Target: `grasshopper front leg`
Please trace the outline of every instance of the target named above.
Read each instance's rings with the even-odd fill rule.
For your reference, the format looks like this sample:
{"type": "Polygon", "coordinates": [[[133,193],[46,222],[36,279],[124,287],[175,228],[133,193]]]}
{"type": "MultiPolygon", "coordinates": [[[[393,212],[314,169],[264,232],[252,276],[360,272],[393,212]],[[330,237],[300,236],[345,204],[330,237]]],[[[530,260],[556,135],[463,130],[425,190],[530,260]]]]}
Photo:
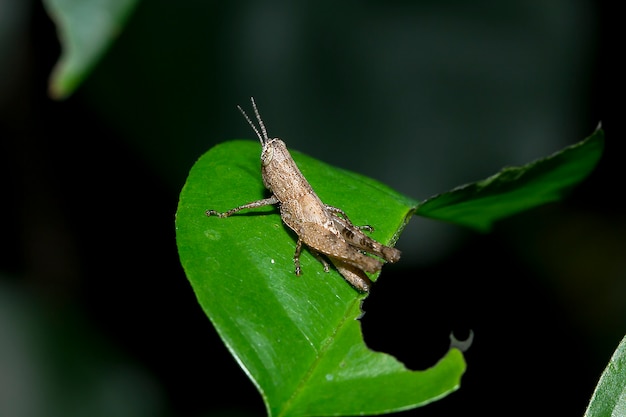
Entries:
{"type": "Polygon", "coordinates": [[[262,206],[278,204],[279,200],[273,195],[271,197],[264,199],[248,203],[238,207],[236,207],[225,212],[218,212],[214,210],[207,210],[205,213],[207,216],[216,215],[220,218],[228,217],[236,213],[241,210],[262,207],[262,206]]]}

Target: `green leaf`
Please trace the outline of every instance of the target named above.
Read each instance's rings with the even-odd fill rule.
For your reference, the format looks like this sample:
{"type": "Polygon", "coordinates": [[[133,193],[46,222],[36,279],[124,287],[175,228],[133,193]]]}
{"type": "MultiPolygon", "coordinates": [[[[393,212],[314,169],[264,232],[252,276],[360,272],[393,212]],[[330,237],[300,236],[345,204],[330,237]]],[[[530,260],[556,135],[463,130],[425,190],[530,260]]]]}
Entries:
{"type": "Polygon", "coordinates": [[[87,76],[94,66],[121,31],[128,16],[138,0],[43,0],[51,19],[55,22],[62,49],[61,57],[53,69],[50,80],[49,90],[52,97],[58,99],[67,98],[87,76]]]}
{"type": "MultiPolygon", "coordinates": [[[[251,210],[228,218],[206,217],[206,209],[223,211],[266,196],[260,173],[260,144],[248,141],[232,141],[214,147],[196,162],[181,193],[176,219],[177,243],[182,264],[201,305],[230,351],[260,391],[270,416],[308,416],[374,414],[401,410],[423,405],[444,396],[457,388],[466,366],[461,352],[453,347],[434,367],[421,371],[411,371],[390,355],[369,350],[364,343],[360,328],[361,303],[365,295],[358,293],[334,270],[324,274],[322,265],[306,250],[301,255],[302,276],[295,276],[293,258],[296,236],[284,226],[276,208],[270,207],[251,210]]],[[[335,168],[296,152],[291,152],[299,167],[324,202],[344,209],[355,224],[369,224],[375,227],[372,237],[383,242],[394,241],[413,212],[416,202],[371,179],[335,168]]]]}
{"type": "Polygon", "coordinates": [[[486,179],[458,187],[448,192],[431,197],[417,207],[416,214],[422,216],[467,226],[480,231],[487,231],[498,219],[559,199],[570,189],[590,174],[597,164],[603,151],[604,137],[602,130],[596,130],[591,136],[548,157],[520,167],[509,167],[486,179]]]}
{"type": "Polygon", "coordinates": [[[585,417],[601,417],[626,416],[626,337],[624,337],[613,355],[609,363],[600,378],[587,409],[585,413],[585,417]]]}
{"type": "MultiPolygon", "coordinates": [[[[183,266],[201,305],[231,352],[261,392],[270,416],[289,416],[375,414],[413,408],[435,400],[458,388],[465,366],[461,352],[454,347],[432,368],[422,371],[410,371],[392,356],[368,350],[363,341],[358,318],[361,314],[360,304],[364,297],[347,284],[335,270],[325,275],[319,262],[307,251],[300,257],[304,275],[296,278],[292,260],[296,238],[282,223],[276,208],[268,207],[243,212],[226,219],[204,216],[207,209],[223,211],[266,196],[260,173],[260,146],[257,142],[235,141],[225,143],[210,150],[195,164],[181,193],[176,221],[178,249],[183,266]]],[[[588,138],[553,155],[521,167],[507,168],[485,180],[463,186],[420,203],[366,177],[332,167],[293,151],[297,164],[324,202],[344,209],[355,224],[369,224],[377,227],[373,237],[382,242],[394,242],[414,212],[424,216],[453,222],[485,231],[498,219],[559,198],[569,189],[588,175],[598,162],[603,149],[603,133],[599,130],[588,138]]]]}

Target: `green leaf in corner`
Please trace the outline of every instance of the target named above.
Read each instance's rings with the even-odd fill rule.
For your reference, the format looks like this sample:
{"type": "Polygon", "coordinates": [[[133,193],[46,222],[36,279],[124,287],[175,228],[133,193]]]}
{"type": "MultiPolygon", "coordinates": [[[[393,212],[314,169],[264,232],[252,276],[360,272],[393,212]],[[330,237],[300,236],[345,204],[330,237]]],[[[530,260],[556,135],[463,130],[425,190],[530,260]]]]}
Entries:
{"type": "Polygon", "coordinates": [[[617,348],[600,378],[584,416],[587,417],[603,417],[626,416],[626,337],[624,337],[617,348]]]}
{"type": "Polygon", "coordinates": [[[489,230],[493,223],[500,219],[540,205],[560,199],[568,190],[588,176],[597,164],[602,154],[604,141],[603,131],[598,129],[589,137],[550,156],[519,167],[509,167],[484,180],[458,187],[450,191],[430,198],[418,205],[416,214],[422,216],[454,223],[483,231],[489,230]]]}
{"type": "Polygon", "coordinates": [[[63,99],[70,95],[87,76],[94,66],[121,31],[128,16],[138,0],[43,0],[51,19],[55,22],[62,49],[61,57],[55,66],[51,75],[49,86],[50,95],[56,99],[63,99]]]}
{"type": "MultiPolygon", "coordinates": [[[[232,354],[260,391],[270,416],[312,416],[377,414],[417,407],[438,399],[458,388],[465,366],[461,352],[454,347],[431,369],[411,371],[390,355],[369,350],[363,341],[359,320],[364,295],[357,292],[334,270],[324,274],[322,266],[309,252],[303,251],[301,258],[302,276],[294,275],[293,255],[297,237],[282,224],[278,211],[271,207],[252,210],[223,219],[204,215],[207,208],[222,211],[266,196],[260,173],[260,147],[258,142],[232,141],[213,147],[195,163],[181,193],[176,218],[176,233],[180,259],[200,304],[232,354]]],[[[296,152],[291,152],[299,167],[324,202],[342,208],[355,224],[369,224],[375,227],[374,238],[383,242],[394,242],[418,203],[371,179],[335,168],[296,152]]]]}

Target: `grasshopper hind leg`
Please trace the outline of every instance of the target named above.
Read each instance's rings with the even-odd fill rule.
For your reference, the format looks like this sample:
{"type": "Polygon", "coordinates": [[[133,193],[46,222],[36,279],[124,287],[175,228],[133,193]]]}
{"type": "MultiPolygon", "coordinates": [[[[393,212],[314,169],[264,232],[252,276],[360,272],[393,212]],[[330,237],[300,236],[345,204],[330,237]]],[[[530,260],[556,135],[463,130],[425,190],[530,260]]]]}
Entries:
{"type": "Polygon", "coordinates": [[[340,273],[346,281],[359,291],[363,293],[368,293],[372,284],[372,282],[366,274],[360,269],[354,266],[341,261],[337,259],[331,258],[331,260],[335,267],[340,273]]]}
{"type": "Polygon", "coordinates": [[[325,205],[326,209],[330,212],[336,217],[343,219],[348,226],[361,230],[364,230],[371,233],[375,229],[370,225],[355,226],[351,221],[347,215],[342,209],[329,205],[325,205]]]}

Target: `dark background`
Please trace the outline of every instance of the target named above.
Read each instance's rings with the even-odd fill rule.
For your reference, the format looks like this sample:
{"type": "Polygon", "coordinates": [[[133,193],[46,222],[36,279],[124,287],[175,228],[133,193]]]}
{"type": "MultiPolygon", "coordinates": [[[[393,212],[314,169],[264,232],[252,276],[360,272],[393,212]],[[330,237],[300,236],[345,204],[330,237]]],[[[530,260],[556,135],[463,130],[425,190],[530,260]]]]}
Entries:
{"type": "Polygon", "coordinates": [[[623,188],[618,159],[623,153],[621,114],[623,94],[617,5],[599,1],[511,2],[495,6],[489,2],[429,1],[360,2],[269,2],[146,1],[139,4],[119,38],[80,89],[64,102],[47,97],[48,77],[60,53],[55,27],[38,1],[5,1],[0,48],[0,416],[165,416],[264,415],[261,397],[227,351],[200,309],[178,261],[173,226],[178,194],[194,161],[215,143],[253,136],[235,106],[255,96],[271,135],[282,137],[289,146],[336,165],[374,177],[419,200],[495,173],[504,165],[523,164],[585,138],[602,121],[607,137],[605,154],[597,170],[562,202],[541,207],[500,222],[492,233],[483,235],[416,217],[397,244],[403,251],[402,263],[387,267],[364,306],[364,338],[370,347],[393,354],[414,370],[430,366],[446,351],[451,330],[462,339],[472,329],[475,341],[466,355],[468,368],[459,391],[429,406],[401,413],[420,416],[478,413],[482,415],[582,415],[599,376],[626,329],[626,218],[617,193],[623,188]]]}

